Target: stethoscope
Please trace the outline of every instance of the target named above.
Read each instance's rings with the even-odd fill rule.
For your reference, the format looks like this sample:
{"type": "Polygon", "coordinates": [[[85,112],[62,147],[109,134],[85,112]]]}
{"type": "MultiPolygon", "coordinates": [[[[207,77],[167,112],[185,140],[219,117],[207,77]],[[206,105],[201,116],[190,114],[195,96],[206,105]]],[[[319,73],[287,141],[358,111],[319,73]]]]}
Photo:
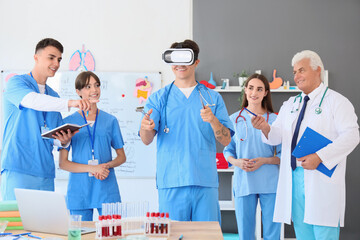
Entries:
{"type": "MultiPolygon", "coordinates": [[[[317,114],[321,114],[322,113],[322,109],[321,106],[324,98],[328,89],[328,87],[326,87],[326,89],[323,95],[322,96],[321,100],[318,107],[315,109],[315,113],[317,114]]],[[[294,110],[293,108],[291,111],[291,113],[297,112],[299,109],[300,104],[301,106],[302,98],[301,93],[295,97],[293,104],[297,101],[298,97],[300,99],[298,107],[294,110]]]]}
{"type": "MultiPolygon", "coordinates": [[[[206,104],[206,106],[211,106],[209,107],[215,106],[215,105],[212,98],[210,93],[208,89],[197,81],[196,80],[197,84],[196,87],[199,93],[201,98],[206,104]],[[207,100],[204,97],[201,92],[199,86],[201,85],[205,88],[206,88],[208,94],[210,98],[211,104],[209,104],[207,100]]],[[[168,91],[167,92],[165,100],[164,109],[164,118],[165,126],[163,131],[165,132],[163,133],[169,133],[169,127],[167,125],[167,115],[166,111],[167,107],[168,99],[171,89],[174,84],[174,81],[173,81],[170,86],[168,91]]]]}
{"type": "MultiPolygon", "coordinates": [[[[246,133],[245,136],[244,140],[243,138],[240,138],[240,141],[245,141],[247,139],[248,133],[248,126],[247,126],[245,117],[241,115],[244,109],[245,108],[242,108],[237,117],[235,121],[235,126],[238,122],[238,119],[241,118],[243,119],[246,129],[245,132],[246,133]]],[[[266,119],[267,123],[269,119],[269,112],[267,112],[267,121],[266,119]]]]}

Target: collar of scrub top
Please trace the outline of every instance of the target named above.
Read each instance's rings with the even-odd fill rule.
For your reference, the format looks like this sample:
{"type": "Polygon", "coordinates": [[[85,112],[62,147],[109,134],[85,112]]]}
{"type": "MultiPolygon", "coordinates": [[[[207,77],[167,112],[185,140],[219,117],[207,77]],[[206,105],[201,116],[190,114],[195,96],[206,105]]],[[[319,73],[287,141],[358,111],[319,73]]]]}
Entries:
{"type": "MultiPolygon", "coordinates": [[[[44,124],[45,129],[47,127],[46,124],[46,112],[44,111],[42,111],[43,114],[44,124]]],[[[45,90],[44,94],[47,95],[46,83],[45,85],[45,90]]],[[[30,72],[30,76],[36,81],[33,76],[32,72],[30,72]]],[[[40,89],[39,92],[40,94],[40,89]]]]}
{"type": "MultiPolygon", "coordinates": [[[[95,132],[99,110],[97,108],[95,121],[93,129],[93,134],[91,135],[90,129],[89,125],[86,126],[88,131],[89,137],[91,142],[92,152],[92,157],[93,161],[95,159],[94,152],[94,146],[95,136],[95,132]]],[[[86,119],[84,111],[82,110],[83,117],[86,124],[88,123],[86,119]]]]}
{"type": "MultiPolygon", "coordinates": [[[[321,100],[318,106],[315,110],[316,115],[317,114],[321,114],[322,113],[322,109],[321,106],[323,102],[323,100],[328,90],[328,88],[327,86],[321,98],[321,100]]],[[[292,108],[291,113],[298,112],[300,106],[302,101],[302,93],[301,93],[297,95],[294,100],[293,105],[298,100],[296,99],[300,99],[299,103],[296,109],[295,110],[293,109],[292,108]]],[[[311,99],[314,97],[309,98],[311,99]]],[[[321,87],[321,86],[322,85],[318,86],[321,87]]],[[[310,92],[309,96],[311,94],[310,92]]]]}
{"type": "MultiPolygon", "coordinates": [[[[203,108],[205,108],[203,101],[206,103],[206,106],[210,106],[211,107],[215,106],[215,104],[207,87],[197,81],[196,80],[197,86],[196,84],[196,88],[200,95],[200,100],[202,104],[203,108]],[[201,87],[206,88],[208,94],[210,99],[210,105],[209,103],[204,97],[201,92],[200,86],[201,87]]],[[[165,126],[163,131],[166,133],[169,133],[169,129],[167,125],[167,114],[166,110],[168,101],[168,99],[171,89],[174,84],[174,81],[173,81],[170,86],[166,94],[165,102],[164,107],[164,118],[165,126]]]]}
{"type": "MultiPolygon", "coordinates": [[[[236,119],[235,122],[236,125],[238,123],[238,119],[241,118],[243,119],[245,126],[245,138],[240,138],[240,141],[245,141],[247,139],[248,133],[248,128],[245,117],[241,115],[243,114],[242,113],[244,109],[248,111],[250,111],[245,108],[242,108],[239,113],[239,114],[236,119]]],[[[269,119],[269,112],[267,112],[267,121],[266,119],[267,123],[269,119]]]]}

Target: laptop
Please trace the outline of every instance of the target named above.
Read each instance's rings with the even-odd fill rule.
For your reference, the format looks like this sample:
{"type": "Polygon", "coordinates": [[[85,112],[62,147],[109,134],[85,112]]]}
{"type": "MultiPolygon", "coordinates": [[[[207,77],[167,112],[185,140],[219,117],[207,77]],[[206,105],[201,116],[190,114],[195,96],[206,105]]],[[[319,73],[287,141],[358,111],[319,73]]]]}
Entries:
{"type": "MultiPolygon", "coordinates": [[[[15,189],[15,194],[23,226],[25,230],[62,235],[68,235],[69,212],[67,208],[65,198],[62,194],[50,191],[46,191],[25,189],[15,189]]],[[[82,227],[81,234],[91,233],[97,230],[94,228],[90,228],[82,227]]]]}

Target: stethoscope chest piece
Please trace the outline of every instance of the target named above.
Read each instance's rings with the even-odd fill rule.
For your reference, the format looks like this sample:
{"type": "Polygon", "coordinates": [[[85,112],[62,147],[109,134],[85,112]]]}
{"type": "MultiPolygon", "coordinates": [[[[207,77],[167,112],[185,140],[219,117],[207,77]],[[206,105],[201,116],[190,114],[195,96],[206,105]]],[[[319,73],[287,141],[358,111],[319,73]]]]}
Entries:
{"type": "Polygon", "coordinates": [[[164,128],[164,133],[169,133],[169,128],[167,127],[164,128]]]}
{"type": "Polygon", "coordinates": [[[321,114],[322,113],[322,109],[319,107],[318,106],[315,110],[316,115],[317,114],[321,114]]]}

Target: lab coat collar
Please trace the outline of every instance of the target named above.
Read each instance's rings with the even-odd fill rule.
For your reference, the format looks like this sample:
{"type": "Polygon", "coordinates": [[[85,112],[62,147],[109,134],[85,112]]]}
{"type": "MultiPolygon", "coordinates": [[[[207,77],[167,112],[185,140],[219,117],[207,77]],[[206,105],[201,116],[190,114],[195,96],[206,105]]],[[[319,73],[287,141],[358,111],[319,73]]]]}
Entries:
{"type": "MultiPolygon", "coordinates": [[[[308,95],[310,99],[310,101],[315,99],[316,96],[320,94],[325,87],[324,83],[322,81],[319,86],[310,93],[308,95]]],[[[303,91],[302,93],[302,98],[303,100],[306,95],[303,91]]]]}

